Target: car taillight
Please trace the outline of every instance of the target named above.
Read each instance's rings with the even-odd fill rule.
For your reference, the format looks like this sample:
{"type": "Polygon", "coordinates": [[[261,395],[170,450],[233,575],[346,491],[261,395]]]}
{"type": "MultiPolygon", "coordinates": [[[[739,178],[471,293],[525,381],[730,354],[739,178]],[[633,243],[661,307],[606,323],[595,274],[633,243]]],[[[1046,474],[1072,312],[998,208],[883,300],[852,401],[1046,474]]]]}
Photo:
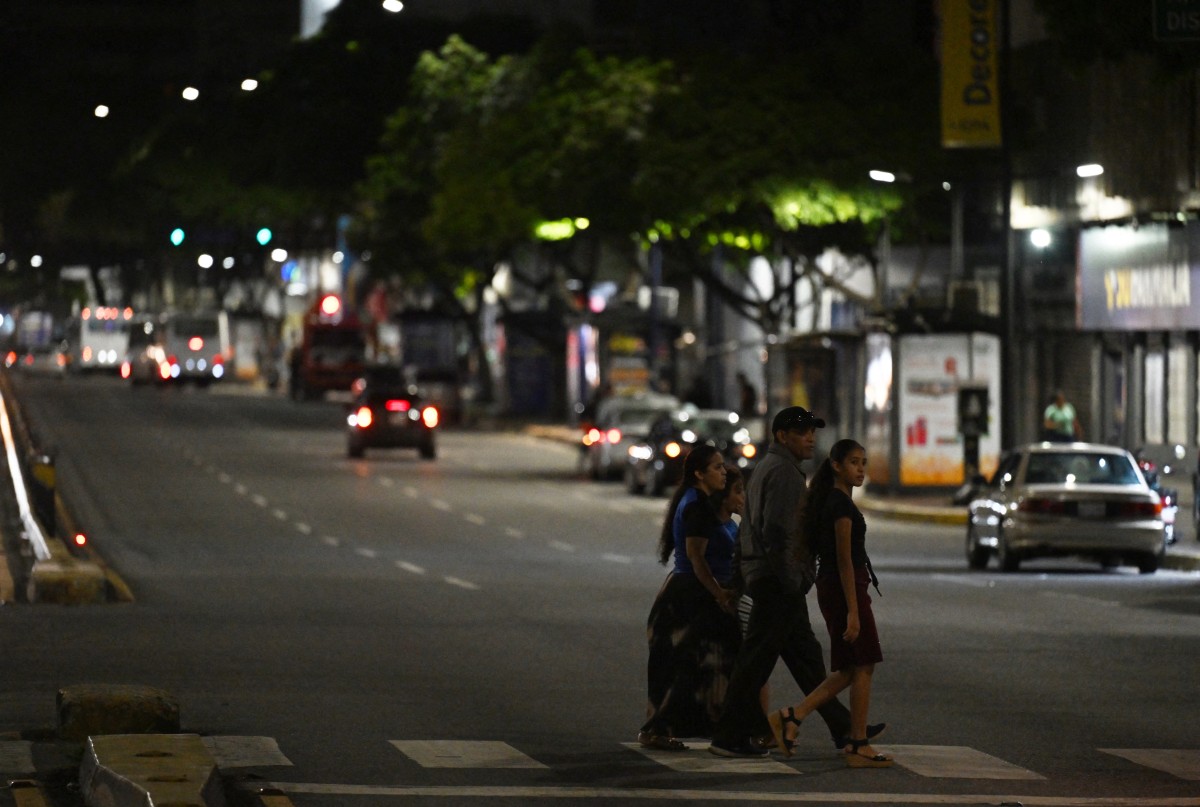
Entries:
{"type": "Polygon", "coordinates": [[[604,436],[607,441],[612,444],[619,443],[622,435],[619,429],[614,428],[607,431],[604,436]]]}
{"type": "Polygon", "coordinates": [[[212,356],[212,364],[215,366],[222,365],[224,362],[224,357],[219,353],[212,356]]]}
{"type": "Polygon", "coordinates": [[[678,457],[681,453],[681,448],[679,443],[673,441],[668,443],[664,447],[664,454],[669,458],[673,459],[678,457]]]}
{"type": "Polygon", "coordinates": [[[1067,507],[1065,502],[1050,499],[1032,498],[1026,498],[1019,503],[1018,509],[1023,512],[1044,515],[1064,515],[1067,511],[1067,507]]]}
{"type": "Polygon", "coordinates": [[[1134,502],[1127,502],[1120,505],[1112,514],[1119,517],[1136,518],[1148,517],[1153,518],[1161,516],[1163,505],[1161,501],[1157,502],[1142,501],[1134,502]]]}
{"type": "Polygon", "coordinates": [[[390,412],[407,412],[411,407],[410,401],[403,399],[393,399],[387,401],[385,405],[386,410],[390,412]]]}
{"type": "Polygon", "coordinates": [[[193,336],[187,341],[188,348],[193,351],[199,351],[203,349],[204,341],[200,336],[193,336]]]}
{"type": "Polygon", "coordinates": [[[439,422],[439,414],[436,408],[431,406],[423,409],[421,414],[424,425],[428,428],[433,428],[437,426],[439,422]]]}
{"type": "Polygon", "coordinates": [[[131,372],[131,367],[130,362],[126,361],[121,363],[120,370],[120,377],[123,379],[129,379],[131,372]]]}
{"type": "Polygon", "coordinates": [[[584,446],[590,446],[599,442],[602,438],[601,432],[595,428],[591,428],[583,435],[582,440],[584,446]]]}
{"type": "Polygon", "coordinates": [[[356,424],[358,428],[369,428],[373,421],[373,415],[371,409],[365,406],[361,406],[356,413],[356,424]]]}

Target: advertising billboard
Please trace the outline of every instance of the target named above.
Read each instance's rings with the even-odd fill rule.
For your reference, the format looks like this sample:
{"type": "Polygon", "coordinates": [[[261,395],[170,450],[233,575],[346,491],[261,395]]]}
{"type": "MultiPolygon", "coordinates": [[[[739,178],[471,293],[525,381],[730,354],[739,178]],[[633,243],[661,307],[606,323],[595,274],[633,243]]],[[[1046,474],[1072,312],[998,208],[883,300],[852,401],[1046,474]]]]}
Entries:
{"type": "Polygon", "coordinates": [[[1200,227],[1193,223],[1183,227],[1162,224],[1100,227],[1083,230],[1080,236],[1077,287],[1077,317],[1079,328],[1087,330],[1194,330],[1200,327],[1200,306],[1193,305],[1193,290],[1200,289],[1200,227]]]}
{"type": "Polygon", "coordinates": [[[941,117],[942,145],[947,148],[999,148],[1002,144],[998,55],[1001,48],[998,23],[1000,0],[941,0],[941,117]]]}

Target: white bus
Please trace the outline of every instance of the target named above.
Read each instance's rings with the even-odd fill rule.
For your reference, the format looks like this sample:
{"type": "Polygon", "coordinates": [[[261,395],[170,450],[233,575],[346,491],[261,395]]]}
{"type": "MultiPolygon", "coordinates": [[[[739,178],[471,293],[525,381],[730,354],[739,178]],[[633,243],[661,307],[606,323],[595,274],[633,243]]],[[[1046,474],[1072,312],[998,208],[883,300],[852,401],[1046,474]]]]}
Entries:
{"type": "Polygon", "coordinates": [[[126,355],[128,348],[130,323],[134,315],[132,308],[124,307],[89,306],[82,309],[68,324],[67,335],[70,369],[77,371],[95,371],[100,370],[116,372],[126,355]]]}

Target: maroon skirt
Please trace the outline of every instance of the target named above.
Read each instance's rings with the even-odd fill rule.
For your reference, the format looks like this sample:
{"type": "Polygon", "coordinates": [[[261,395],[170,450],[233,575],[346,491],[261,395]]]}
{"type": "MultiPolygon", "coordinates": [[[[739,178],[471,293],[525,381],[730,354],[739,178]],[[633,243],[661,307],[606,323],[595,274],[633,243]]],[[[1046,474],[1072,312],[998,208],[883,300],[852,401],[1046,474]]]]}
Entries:
{"type": "Polygon", "coordinates": [[[853,642],[847,642],[843,637],[847,624],[848,610],[840,579],[836,574],[824,575],[818,578],[816,584],[819,607],[826,623],[830,639],[830,670],[837,671],[852,667],[882,662],[883,657],[869,595],[870,576],[866,567],[855,567],[855,587],[860,628],[858,638],[853,642]]]}

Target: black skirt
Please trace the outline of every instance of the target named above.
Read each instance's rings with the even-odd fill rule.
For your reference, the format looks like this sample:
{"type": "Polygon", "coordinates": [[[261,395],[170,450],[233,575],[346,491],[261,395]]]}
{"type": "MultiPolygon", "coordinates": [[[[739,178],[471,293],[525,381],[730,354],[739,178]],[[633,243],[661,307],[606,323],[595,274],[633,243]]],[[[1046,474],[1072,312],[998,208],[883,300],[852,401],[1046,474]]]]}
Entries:
{"type": "Polygon", "coordinates": [[[723,705],[729,678],[741,640],[740,624],[736,615],[722,610],[713,597],[692,574],[673,574],[668,578],[655,601],[648,618],[647,633],[649,646],[648,677],[649,718],[642,728],[644,732],[673,737],[709,737],[723,705]]]}

